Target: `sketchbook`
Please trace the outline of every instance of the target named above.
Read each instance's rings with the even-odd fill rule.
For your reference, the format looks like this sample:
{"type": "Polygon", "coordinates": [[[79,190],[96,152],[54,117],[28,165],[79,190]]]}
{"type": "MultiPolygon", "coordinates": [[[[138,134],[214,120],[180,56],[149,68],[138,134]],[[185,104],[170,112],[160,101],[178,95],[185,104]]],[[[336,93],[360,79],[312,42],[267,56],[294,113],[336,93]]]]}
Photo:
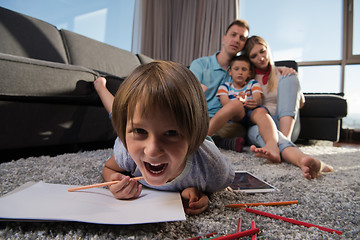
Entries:
{"type": "Polygon", "coordinates": [[[70,185],[50,184],[43,182],[38,182],[24,185],[0,198],[0,220],[35,221],[71,221],[101,224],[107,224],[122,225],[152,223],[158,222],[181,221],[186,220],[185,214],[183,208],[180,194],[177,192],[167,192],[144,188],[139,198],[131,200],[117,200],[108,189],[102,188],[95,188],[72,192],[67,192],[68,188],[75,187],[70,185]]]}

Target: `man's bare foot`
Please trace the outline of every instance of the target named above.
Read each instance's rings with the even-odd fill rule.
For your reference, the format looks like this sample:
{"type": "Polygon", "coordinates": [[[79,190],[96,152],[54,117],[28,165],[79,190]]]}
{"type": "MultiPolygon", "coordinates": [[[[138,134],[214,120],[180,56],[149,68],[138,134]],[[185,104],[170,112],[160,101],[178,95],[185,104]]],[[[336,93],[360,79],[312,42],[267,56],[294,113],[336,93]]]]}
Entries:
{"type": "Polygon", "coordinates": [[[321,161],[317,159],[310,156],[304,156],[300,161],[301,166],[300,167],[302,171],[304,177],[310,180],[311,179],[317,178],[323,172],[332,172],[334,171],[332,167],[332,166],[325,164],[321,161]]]}
{"type": "Polygon", "coordinates": [[[280,152],[278,148],[277,149],[266,149],[266,145],[264,148],[257,148],[256,146],[252,145],[250,148],[250,149],[254,154],[257,157],[264,158],[268,160],[273,163],[280,163],[281,161],[280,152]]]}

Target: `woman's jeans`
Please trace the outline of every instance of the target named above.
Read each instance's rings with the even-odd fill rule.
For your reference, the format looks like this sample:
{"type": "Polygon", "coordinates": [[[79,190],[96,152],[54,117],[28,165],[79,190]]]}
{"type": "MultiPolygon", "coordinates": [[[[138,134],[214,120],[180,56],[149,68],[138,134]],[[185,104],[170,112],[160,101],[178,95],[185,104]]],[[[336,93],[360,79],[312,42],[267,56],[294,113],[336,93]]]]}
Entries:
{"type": "MultiPolygon", "coordinates": [[[[277,88],[277,106],[275,115],[272,115],[272,117],[278,129],[279,129],[279,124],[280,118],[286,116],[290,116],[295,118],[295,123],[291,138],[291,141],[287,138],[278,130],[279,140],[278,146],[281,151],[287,147],[293,146],[293,147],[297,146],[293,143],[298,138],[300,131],[300,124],[299,111],[301,95],[300,82],[295,74],[285,77],[281,76],[277,88]]],[[[258,147],[264,147],[265,143],[260,134],[256,124],[248,129],[248,139],[249,143],[257,146],[258,147]]]]}

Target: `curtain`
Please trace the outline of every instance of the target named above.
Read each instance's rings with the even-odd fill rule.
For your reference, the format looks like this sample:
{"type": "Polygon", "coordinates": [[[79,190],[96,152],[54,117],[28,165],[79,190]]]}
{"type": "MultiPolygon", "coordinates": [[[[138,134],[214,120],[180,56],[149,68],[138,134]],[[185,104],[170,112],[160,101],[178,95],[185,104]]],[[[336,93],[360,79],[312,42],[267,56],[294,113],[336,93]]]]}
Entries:
{"type": "Polygon", "coordinates": [[[222,37],[225,33],[226,29],[231,22],[237,18],[238,5],[236,0],[136,0],[135,7],[132,51],[136,53],[141,53],[154,59],[163,60],[171,60],[189,66],[193,60],[199,57],[211,55],[220,50],[222,37]]]}

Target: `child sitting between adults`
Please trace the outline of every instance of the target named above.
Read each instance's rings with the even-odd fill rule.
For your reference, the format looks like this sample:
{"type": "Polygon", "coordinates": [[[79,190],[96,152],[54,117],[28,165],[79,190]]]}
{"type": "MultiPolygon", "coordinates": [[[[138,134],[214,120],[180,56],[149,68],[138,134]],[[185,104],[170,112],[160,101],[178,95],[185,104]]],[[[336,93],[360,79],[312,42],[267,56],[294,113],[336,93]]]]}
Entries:
{"type": "Polygon", "coordinates": [[[108,187],[116,199],[131,199],[140,197],[142,185],[160,190],[171,191],[179,191],[184,201],[184,209],[187,214],[199,214],[207,209],[209,202],[207,194],[222,190],[231,184],[234,178],[234,172],[228,158],[222,154],[212,141],[206,139],[209,121],[206,101],[200,85],[195,76],[183,65],[168,61],[155,61],[136,68],[122,83],[114,98],[106,87],[106,79],[101,77],[95,80],[94,86],[104,105],[111,116],[114,128],[118,136],[115,142],[112,156],[107,160],[103,169],[103,176],[105,181],[121,181],[108,187]],[[135,177],[142,176],[141,184],[125,175],[127,173],[135,177]]]}
{"type": "Polygon", "coordinates": [[[211,136],[218,130],[226,124],[229,120],[242,123],[246,127],[254,125],[258,125],[260,133],[265,142],[264,149],[272,153],[272,158],[268,160],[278,163],[281,162],[280,153],[278,146],[277,129],[267,109],[261,105],[263,92],[258,82],[253,79],[254,74],[250,60],[246,56],[240,55],[241,56],[236,56],[230,61],[229,74],[232,78],[232,82],[226,82],[221,85],[220,86],[216,95],[223,106],[214,116],[210,121],[208,135],[211,136]]]}

